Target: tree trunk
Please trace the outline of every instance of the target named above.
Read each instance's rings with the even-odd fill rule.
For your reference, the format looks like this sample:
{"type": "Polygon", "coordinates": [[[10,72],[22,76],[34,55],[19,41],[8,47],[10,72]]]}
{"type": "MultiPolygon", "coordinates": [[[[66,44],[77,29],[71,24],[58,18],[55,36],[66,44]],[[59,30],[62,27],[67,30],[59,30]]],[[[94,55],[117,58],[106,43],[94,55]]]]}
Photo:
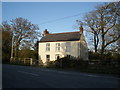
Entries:
{"type": "Polygon", "coordinates": [[[97,46],[96,39],[96,35],[94,35],[94,45],[95,53],[97,53],[97,46]]]}
{"type": "Polygon", "coordinates": [[[98,51],[98,48],[99,38],[97,33],[94,33],[94,45],[95,53],[99,52],[98,51]]]}
{"type": "Polygon", "coordinates": [[[104,33],[104,29],[102,29],[102,41],[101,54],[103,60],[104,51],[105,47],[105,42],[104,33]]]}
{"type": "Polygon", "coordinates": [[[19,53],[19,45],[17,45],[16,50],[16,63],[18,63],[18,59],[19,53]]]}
{"type": "Polygon", "coordinates": [[[14,55],[14,63],[16,60],[16,48],[15,46],[14,55]]]}

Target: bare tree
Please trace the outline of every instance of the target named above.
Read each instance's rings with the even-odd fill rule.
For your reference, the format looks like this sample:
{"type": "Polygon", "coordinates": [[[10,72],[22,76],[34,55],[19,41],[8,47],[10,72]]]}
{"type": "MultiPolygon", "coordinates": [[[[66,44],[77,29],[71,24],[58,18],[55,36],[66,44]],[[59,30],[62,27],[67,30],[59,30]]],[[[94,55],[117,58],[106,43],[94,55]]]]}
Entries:
{"type": "Polygon", "coordinates": [[[96,11],[92,12],[90,12],[84,17],[84,21],[77,20],[77,23],[81,24],[81,23],[86,26],[90,28],[90,29],[87,30],[86,28],[86,31],[92,33],[93,35],[92,41],[93,39],[95,53],[97,53],[98,49],[99,39],[100,28],[99,30],[100,25],[97,23],[100,23],[96,20],[98,19],[96,11]]]}
{"type": "MultiPolygon", "coordinates": [[[[39,30],[38,26],[34,24],[33,24],[29,21],[26,19],[19,17],[21,18],[17,18],[12,20],[11,21],[10,25],[6,24],[5,24],[4,25],[5,28],[5,25],[7,25],[7,29],[6,27],[7,31],[9,28],[13,33],[13,37],[14,37],[13,41],[14,51],[14,57],[18,57],[18,53],[20,49],[21,48],[25,46],[30,47],[28,48],[32,49],[35,43],[38,39],[40,35],[40,34],[41,33],[36,31],[39,30]]],[[[7,22],[3,22],[5,23],[7,22]]]]}
{"type": "Polygon", "coordinates": [[[93,33],[93,37],[94,43],[95,52],[97,52],[98,46],[99,44],[101,47],[101,55],[103,55],[105,51],[105,48],[112,44],[116,42],[120,39],[120,34],[117,33],[120,32],[120,22],[119,24],[120,20],[119,22],[120,14],[119,15],[120,11],[120,5],[119,5],[120,3],[118,2],[114,2],[110,3],[106,3],[103,5],[101,5],[97,6],[95,11],[90,12],[85,16],[84,21],[83,23],[91,29],[87,31],[93,33]]]}
{"type": "Polygon", "coordinates": [[[119,16],[115,13],[118,13],[118,7],[120,9],[118,6],[119,2],[114,2],[116,3],[111,3],[99,6],[98,6],[96,11],[98,14],[98,19],[100,27],[101,33],[102,44],[101,49],[101,53],[103,56],[105,48],[109,45],[119,40],[120,38],[120,34],[119,36],[116,32],[118,31],[118,29],[114,29],[118,26],[119,22],[118,24],[118,20],[119,16]],[[111,38],[108,40],[109,39],[106,40],[105,38],[106,36],[111,38]]]}
{"type": "Polygon", "coordinates": [[[93,34],[93,38],[94,44],[95,53],[97,53],[98,49],[99,39],[99,35],[100,31],[99,26],[97,19],[98,19],[97,14],[96,12],[90,12],[89,14],[85,16],[84,21],[85,19],[85,25],[86,25],[91,29],[86,31],[93,33],[91,34],[93,34]]]}

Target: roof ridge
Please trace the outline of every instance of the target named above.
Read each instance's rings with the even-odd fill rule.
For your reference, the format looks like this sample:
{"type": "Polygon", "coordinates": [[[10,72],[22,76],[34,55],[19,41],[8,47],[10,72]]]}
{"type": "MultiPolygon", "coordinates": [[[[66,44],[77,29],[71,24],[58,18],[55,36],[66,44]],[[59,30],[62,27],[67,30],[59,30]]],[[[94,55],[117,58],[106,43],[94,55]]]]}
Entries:
{"type": "Polygon", "coordinates": [[[43,37],[42,38],[40,41],[41,42],[50,42],[48,41],[52,42],[63,41],[73,41],[80,40],[80,34],[81,36],[80,31],[74,31],[76,32],[71,32],[57,33],[49,34],[43,37]]]}
{"type": "Polygon", "coordinates": [[[77,33],[81,31],[76,31],[74,32],[68,32],[56,33],[47,34],[50,35],[57,34],[61,34],[72,33],[77,33]]]}

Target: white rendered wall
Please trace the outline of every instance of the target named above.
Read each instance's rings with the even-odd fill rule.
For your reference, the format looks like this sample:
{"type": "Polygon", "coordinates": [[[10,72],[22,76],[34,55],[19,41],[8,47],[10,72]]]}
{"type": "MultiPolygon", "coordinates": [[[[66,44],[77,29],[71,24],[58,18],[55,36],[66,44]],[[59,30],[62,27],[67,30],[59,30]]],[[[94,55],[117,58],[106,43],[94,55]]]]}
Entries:
{"type": "Polygon", "coordinates": [[[50,55],[50,61],[52,61],[56,60],[56,59],[55,55],[58,54],[59,54],[61,58],[67,56],[65,55],[70,55],[76,57],[80,56],[79,55],[78,51],[79,53],[79,49],[77,48],[79,48],[79,44],[77,44],[81,42],[78,41],[67,41],[69,44],[70,42],[70,46],[69,50],[71,51],[67,52],[66,51],[66,42],[46,42],[39,43],[39,49],[38,53],[40,58],[39,57],[39,61],[41,59],[44,64],[46,61],[46,56],[47,54],[50,55]],[[46,51],[46,43],[50,43],[50,51],[46,51]],[[60,51],[56,51],[56,43],[60,43],[60,51]]]}
{"type": "Polygon", "coordinates": [[[82,33],[81,37],[81,41],[80,39],[79,43],[80,41],[79,46],[79,52],[80,54],[79,53],[80,57],[81,58],[84,60],[88,60],[88,49],[86,41],[84,35],[82,33]]]}

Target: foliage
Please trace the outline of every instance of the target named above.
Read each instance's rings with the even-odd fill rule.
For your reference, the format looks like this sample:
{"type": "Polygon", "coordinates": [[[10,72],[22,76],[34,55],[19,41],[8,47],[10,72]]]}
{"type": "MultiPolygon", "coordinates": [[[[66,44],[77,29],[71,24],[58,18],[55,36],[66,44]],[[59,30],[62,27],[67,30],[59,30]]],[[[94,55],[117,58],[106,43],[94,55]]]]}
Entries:
{"type": "Polygon", "coordinates": [[[50,68],[55,68],[55,62],[53,61],[49,61],[48,63],[47,61],[47,66],[45,67],[50,68]]]}
{"type": "Polygon", "coordinates": [[[5,62],[10,60],[11,50],[11,45],[12,41],[11,43],[12,36],[12,32],[8,30],[6,30],[6,27],[8,26],[4,27],[3,26],[2,33],[2,61],[5,62]]]}
{"type": "Polygon", "coordinates": [[[90,62],[91,60],[95,60],[99,61],[100,60],[104,61],[109,60],[119,61],[120,59],[120,53],[110,52],[106,52],[103,56],[103,58],[100,53],[96,53],[91,51],[89,51],[89,55],[88,53],[90,62]]]}
{"type": "Polygon", "coordinates": [[[34,53],[35,59],[39,60],[38,59],[38,45],[39,41],[37,41],[34,46],[34,53]]]}
{"type": "Polygon", "coordinates": [[[0,24],[0,60],[2,57],[2,26],[0,24]]]}
{"type": "Polygon", "coordinates": [[[47,67],[51,67],[62,68],[69,68],[74,69],[77,68],[75,69],[83,68],[87,68],[88,62],[89,61],[85,61],[81,59],[73,57],[74,56],[67,56],[63,58],[61,58],[55,61],[51,61],[47,63],[47,67]]]}
{"type": "MultiPolygon", "coordinates": [[[[97,58],[96,61],[95,59],[93,60],[94,59],[87,61],[85,61],[78,58],[72,57],[73,58],[67,57],[66,57],[56,60],[57,61],[52,61],[48,62],[46,67],[49,68],[55,68],[59,69],[59,68],[63,69],[72,70],[76,70],[84,72],[97,73],[111,74],[115,74],[117,75],[119,74],[120,66],[119,67],[120,63],[120,55],[118,54],[115,55],[115,58],[117,55],[117,59],[113,60],[114,59],[97,60],[98,59],[100,59],[96,57],[98,56],[97,55],[102,55],[98,53],[99,54],[93,53],[92,52],[93,56],[94,56],[94,54],[96,54],[96,56],[94,57],[91,58],[97,58]]],[[[108,55],[110,54],[106,54],[106,56],[108,55]]]]}
{"type": "Polygon", "coordinates": [[[21,46],[27,46],[25,45],[29,46],[32,46],[36,39],[38,40],[38,38],[39,34],[35,31],[40,29],[38,27],[38,26],[33,24],[29,21],[26,19],[19,17],[21,18],[18,18],[11,20],[11,24],[12,22],[11,26],[15,37],[15,45],[17,46],[18,44],[18,47],[21,43],[21,46]]]}
{"type": "Polygon", "coordinates": [[[33,50],[28,49],[30,48],[26,48],[19,51],[19,57],[22,58],[35,58],[33,59],[37,58],[35,56],[35,51],[33,50]]]}
{"type": "Polygon", "coordinates": [[[101,54],[92,52],[93,51],[89,51],[89,55],[88,53],[89,57],[88,55],[89,60],[100,60],[101,58],[101,54]]]}
{"type": "MultiPolygon", "coordinates": [[[[30,51],[31,54],[31,51],[27,49],[29,48],[30,49],[34,49],[34,44],[35,46],[36,41],[38,41],[38,37],[40,37],[40,32],[36,31],[39,30],[38,26],[34,24],[33,24],[29,21],[26,19],[19,17],[20,18],[12,19],[10,24],[7,23],[7,21],[4,21],[2,24],[2,28],[3,32],[4,30],[12,32],[11,35],[12,33],[12,37],[13,39],[8,38],[10,39],[8,39],[10,42],[13,41],[13,51],[12,55],[13,54],[15,59],[18,60],[18,57],[22,57],[20,56],[20,52],[23,52],[24,51],[24,56],[26,53],[26,56],[29,56],[27,52],[28,51],[30,51]],[[25,51],[26,48],[27,51],[25,51]]],[[[9,53],[11,49],[10,47],[9,51],[9,53]]],[[[32,54],[31,56],[33,57],[32,54]]]]}

